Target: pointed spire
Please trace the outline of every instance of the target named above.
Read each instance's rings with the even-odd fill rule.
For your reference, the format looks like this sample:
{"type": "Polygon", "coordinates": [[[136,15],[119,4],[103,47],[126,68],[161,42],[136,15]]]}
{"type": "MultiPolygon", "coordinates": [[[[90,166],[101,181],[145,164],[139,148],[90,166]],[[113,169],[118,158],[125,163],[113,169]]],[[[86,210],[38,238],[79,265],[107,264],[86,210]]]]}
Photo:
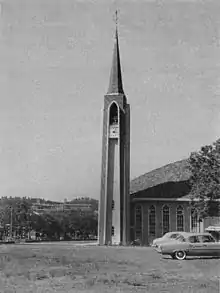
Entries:
{"type": "Polygon", "coordinates": [[[116,12],[116,25],[115,42],[113,54],[112,65],[110,76],[109,88],[107,94],[124,94],[123,87],[121,71],[120,59],[119,46],[118,38],[117,21],[117,10],[116,12]]]}

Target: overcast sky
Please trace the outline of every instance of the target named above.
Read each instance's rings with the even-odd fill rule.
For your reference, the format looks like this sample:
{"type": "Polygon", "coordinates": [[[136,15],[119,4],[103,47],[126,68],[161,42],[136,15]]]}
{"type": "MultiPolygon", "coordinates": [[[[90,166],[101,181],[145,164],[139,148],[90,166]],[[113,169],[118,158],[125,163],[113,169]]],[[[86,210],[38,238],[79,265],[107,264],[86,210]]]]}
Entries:
{"type": "MultiPolygon", "coordinates": [[[[99,197],[100,181],[102,120],[103,99],[108,87],[114,40],[114,11],[116,7],[115,1],[97,0],[0,0],[0,184],[0,196],[35,196],[59,200],[81,196],[99,197]]],[[[119,14],[119,37],[124,89],[131,107],[131,179],[160,166],[188,157],[191,152],[197,150],[203,145],[213,143],[220,135],[220,34],[220,5],[219,1],[177,1],[118,0],[119,14]]]]}

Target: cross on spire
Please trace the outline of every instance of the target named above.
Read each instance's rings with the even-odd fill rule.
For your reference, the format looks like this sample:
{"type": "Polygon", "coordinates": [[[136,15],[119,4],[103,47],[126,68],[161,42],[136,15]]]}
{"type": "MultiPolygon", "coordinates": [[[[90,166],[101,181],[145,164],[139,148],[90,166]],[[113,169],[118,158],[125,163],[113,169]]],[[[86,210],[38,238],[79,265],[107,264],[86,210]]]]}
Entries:
{"type": "Polygon", "coordinates": [[[118,10],[116,8],[115,15],[115,20],[116,28],[117,30],[118,22],[118,10]]]}

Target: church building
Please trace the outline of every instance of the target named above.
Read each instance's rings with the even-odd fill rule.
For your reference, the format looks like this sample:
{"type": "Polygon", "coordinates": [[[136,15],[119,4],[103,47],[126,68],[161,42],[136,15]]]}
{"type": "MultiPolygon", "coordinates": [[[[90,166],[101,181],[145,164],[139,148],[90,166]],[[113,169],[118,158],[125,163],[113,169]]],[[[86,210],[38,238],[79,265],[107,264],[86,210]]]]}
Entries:
{"type": "Polygon", "coordinates": [[[190,206],[190,189],[188,183],[187,184],[190,174],[187,165],[187,159],[169,164],[140,176],[132,181],[130,187],[131,205],[130,205],[132,217],[131,218],[131,240],[139,239],[142,244],[148,245],[155,239],[170,231],[177,231],[196,232],[204,230],[204,223],[198,221],[196,217],[192,214],[190,206]]]}

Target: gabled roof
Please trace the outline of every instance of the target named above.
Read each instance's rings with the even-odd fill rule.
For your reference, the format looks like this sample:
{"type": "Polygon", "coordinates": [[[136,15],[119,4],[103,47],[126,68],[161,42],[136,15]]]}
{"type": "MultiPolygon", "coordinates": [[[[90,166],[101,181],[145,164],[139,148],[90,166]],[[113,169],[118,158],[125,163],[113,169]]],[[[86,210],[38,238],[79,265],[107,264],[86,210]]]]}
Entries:
{"type": "Polygon", "coordinates": [[[132,180],[130,184],[130,194],[132,194],[154,187],[158,185],[161,185],[165,183],[186,182],[190,177],[190,172],[188,168],[188,160],[184,160],[178,161],[164,166],[144,174],[132,180]]]}

